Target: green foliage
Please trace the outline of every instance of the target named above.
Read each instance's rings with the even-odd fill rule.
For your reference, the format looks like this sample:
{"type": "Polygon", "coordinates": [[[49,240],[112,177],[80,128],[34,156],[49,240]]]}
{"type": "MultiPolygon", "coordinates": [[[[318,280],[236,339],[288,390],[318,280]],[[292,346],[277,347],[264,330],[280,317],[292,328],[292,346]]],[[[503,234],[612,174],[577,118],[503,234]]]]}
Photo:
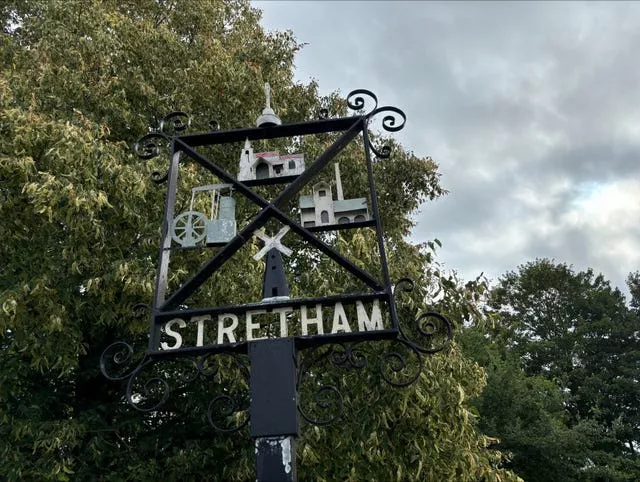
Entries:
{"type": "Polygon", "coordinates": [[[502,277],[489,299],[489,327],[476,326],[467,330],[461,337],[465,351],[487,369],[488,387],[476,402],[482,431],[502,440],[501,448],[512,453],[512,461],[506,465],[527,480],[637,480],[640,474],[640,460],[637,454],[640,398],[638,386],[638,331],[640,324],[636,314],[627,308],[622,294],[600,275],[596,275],[590,270],[575,273],[569,266],[542,259],[528,263],[502,277]]]}
{"type": "MultiPolygon", "coordinates": [[[[260,13],[244,1],[29,1],[5,2],[0,8],[3,33],[0,39],[0,225],[2,265],[0,280],[0,475],[3,480],[251,480],[253,472],[253,452],[246,431],[236,435],[216,434],[206,423],[205,411],[211,396],[206,381],[197,381],[188,394],[176,391],[162,411],[141,414],[126,404],[122,384],[107,382],[99,372],[99,354],[115,340],[128,340],[144,350],[147,340],[148,321],[130,315],[135,303],[152,301],[164,191],[148,181],[151,171],[165,167],[163,159],[144,164],[132,155],[132,143],[161,115],[179,107],[201,118],[215,117],[224,129],[251,125],[262,106],[264,81],[272,83],[278,114],[289,123],[310,119],[320,106],[344,113],[344,104],[335,95],[319,99],[314,82],[304,86],[293,82],[293,58],[300,47],[289,32],[266,34],[259,25],[260,13]]],[[[305,428],[299,443],[299,470],[301,480],[510,480],[513,475],[497,468],[501,455],[489,446],[491,441],[478,433],[465,403],[481,392],[484,373],[454,346],[450,351],[428,359],[418,384],[398,392],[357,380],[349,386],[357,418],[326,429],[305,428]]],[[[454,280],[441,277],[430,246],[414,246],[403,240],[411,225],[410,215],[422,201],[442,195],[434,161],[413,156],[396,144],[392,160],[375,165],[393,278],[412,276],[421,288],[409,295],[403,316],[414,316],[434,290],[445,296],[440,306],[459,325],[475,311],[454,280]]],[[[244,255],[190,301],[213,303],[259,295],[245,279],[258,277],[262,267],[244,255]]],[[[319,294],[344,290],[353,281],[314,275],[328,267],[303,250],[293,264],[296,286],[319,294]]],[[[335,244],[343,252],[359,258],[365,267],[374,269],[374,239],[365,232],[342,235],[335,244]]],[[[174,288],[208,257],[206,253],[183,253],[184,269],[173,272],[169,287],[174,288]]],[[[234,146],[211,151],[228,170],[238,161],[234,146]]],[[[199,170],[186,163],[180,179],[188,187],[205,180],[199,170]]],[[[359,185],[361,171],[344,163],[345,186],[359,185]]],[[[310,155],[326,146],[330,138],[305,141],[304,150],[310,155]]],[[[251,216],[249,207],[238,206],[243,219],[251,216]]],[[[283,144],[282,151],[296,146],[283,144]]]]}

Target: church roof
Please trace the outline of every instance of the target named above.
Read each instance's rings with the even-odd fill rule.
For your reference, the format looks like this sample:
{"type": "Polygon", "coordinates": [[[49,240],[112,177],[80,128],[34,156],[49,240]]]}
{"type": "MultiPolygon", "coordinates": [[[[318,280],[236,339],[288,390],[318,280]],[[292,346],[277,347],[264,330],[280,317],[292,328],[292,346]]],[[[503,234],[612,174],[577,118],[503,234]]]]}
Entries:
{"type": "Polygon", "coordinates": [[[319,188],[331,188],[330,184],[328,182],[324,181],[321,181],[312,186],[312,190],[316,190],[319,188]]]}
{"type": "MultiPolygon", "coordinates": [[[[367,210],[367,198],[355,198],[357,199],[335,200],[333,202],[334,213],[338,213],[361,210],[367,210]]],[[[310,195],[304,195],[299,197],[299,207],[302,209],[311,209],[315,208],[314,198],[310,195]]]]}
{"type": "Polygon", "coordinates": [[[351,211],[362,210],[367,210],[367,202],[366,198],[355,198],[357,199],[336,200],[333,204],[334,209],[334,213],[338,213],[351,211]]]}
{"type": "Polygon", "coordinates": [[[301,195],[299,199],[299,207],[303,209],[307,209],[316,207],[315,206],[314,201],[312,195],[301,195]]]}
{"type": "Polygon", "coordinates": [[[272,152],[268,152],[254,153],[254,160],[253,164],[255,164],[261,159],[271,164],[271,163],[276,162],[280,160],[280,157],[279,152],[275,151],[270,151],[272,152]]]}

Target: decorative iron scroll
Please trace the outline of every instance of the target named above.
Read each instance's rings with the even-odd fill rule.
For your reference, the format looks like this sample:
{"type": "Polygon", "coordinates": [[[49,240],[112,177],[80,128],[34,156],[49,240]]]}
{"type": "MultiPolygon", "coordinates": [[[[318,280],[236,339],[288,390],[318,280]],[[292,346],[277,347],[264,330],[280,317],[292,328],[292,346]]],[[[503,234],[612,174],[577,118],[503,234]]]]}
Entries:
{"type": "MultiPolygon", "coordinates": [[[[380,114],[384,114],[381,124],[383,130],[390,132],[397,132],[404,128],[406,121],[406,116],[404,112],[396,107],[388,106],[383,106],[372,111],[367,117],[368,122],[380,114]]],[[[378,148],[374,147],[369,141],[369,147],[378,159],[389,159],[391,152],[391,145],[385,144],[378,148]]]]}
{"type": "Polygon", "coordinates": [[[377,108],[378,102],[376,95],[369,91],[365,89],[357,89],[352,91],[348,94],[346,99],[348,108],[358,112],[362,115],[368,115],[366,111],[367,107],[366,106],[367,102],[366,98],[368,98],[375,104],[373,108],[369,108],[369,112],[373,112],[377,108]]]}
{"type": "Polygon", "coordinates": [[[142,412],[160,411],[169,400],[172,393],[186,393],[196,380],[204,378],[208,386],[211,382],[222,387],[220,392],[212,398],[207,408],[207,419],[214,429],[221,432],[233,432],[242,429],[249,422],[249,371],[242,356],[232,353],[207,354],[198,358],[186,356],[161,361],[145,356],[138,363],[134,362],[134,348],[127,343],[119,341],[106,348],[101,355],[100,366],[103,376],[112,381],[127,381],[126,400],[135,409],[142,412]]]}
{"type": "Polygon", "coordinates": [[[401,110],[392,106],[384,106],[374,110],[369,114],[367,116],[368,120],[372,119],[380,113],[386,113],[382,120],[382,128],[388,132],[397,132],[403,129],[406,123],[406,114],[401,110]]]}
{"type": "Polygon", "coordinates": [[[235,353],[208,354],[201,357],[198,362],[198,372],[209,378],[216,378],[225,387],[224,393],[216,395],[209,404],[207,411],[207,418],[211,426],[219,432],[235,432],[246,426],[249,421],[250,398],[249,393],[249,371],[245,359],[235,353]],[[239,372],[241,376],[236,379],[231,375],[239,372]],[[225,384],[227,377],[231,383],[225,384]]]}
{"type": "MultiPolygon", "coordinates": [[[[151,132],[140,138],[134,145],[134,152],[140,159],[149,160],[161,155],[162,151],[167,149],[170,143],[170,138],[164,134],[157,132],[151,132]]],[[[153,171],[151,175],[151,179],[154,183],[159,184],[165,182],[168,178],[168,170],[163,174],[158,171],[153,171]]]]}
{"type": "MultiPolygon", "coordinates": [[[[168,152],[173,138],[180,135],[186,134],[194,124],[192,115],[183,111],[173,111],[168,114],[159,122],[157,127],[150,129],[150,132],[138,139],[133,148],[134,152],[139,158],[147,161],[159,156],[164,152],[168,152]]],[[[152,181],[157,184],[163,184],[168,178],[168,169],[164,174],[157,171],[153,171],[150,176],[152,181]]],[[[209,131],[219,131],[220,125],[217,120],[209,120],[203,123],[208,127],[209,131]]]]}
{"type": "Polygon", "coordinates": [[[179,135],[185,133],[190,126],[192,120],[189,114],[183,111],[175,111],[170,113],[161,120],[160,125],[160,131],[170,136],[179,135]]]}

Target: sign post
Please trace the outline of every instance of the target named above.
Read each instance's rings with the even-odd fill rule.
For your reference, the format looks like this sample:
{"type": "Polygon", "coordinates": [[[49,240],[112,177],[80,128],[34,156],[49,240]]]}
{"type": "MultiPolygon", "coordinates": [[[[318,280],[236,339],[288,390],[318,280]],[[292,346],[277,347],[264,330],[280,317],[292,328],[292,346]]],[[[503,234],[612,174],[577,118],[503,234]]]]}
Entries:
{"type": "MultiPolygon", "coordinates": [[[[298,413],[306,422],[324,425],[340,417],[343,396],[335,386],[323,385],[313,364],[319,359],[329,360],[334,366],[364,367],[362,344],[382,340],[398,344],[415,362],[409,364],[397,350],[382,359],[380,377],[391,385],[402,387],[414,382],[420,374],[422,356],[445,349],[450,341],[452,328],[447,318],[437,313],[422,313],[409,328],[399,322],[396,304],[397,293],[413,288],[413,282],[405,278],[393,284],[390,278],[374,176],[374,159],[389,159],[391,151],[387,146],[375,148],[368,133],[370,120],[383,114],[382,129],[397,133],[405,124],[404,112],[391,106],[378,107],[375,95],[365,90],[354,90],[346,99],[355,116],[332,118],[323,110],[319,120],[284,125],[271,106],[270,89],[267,83],[265,108],[253,128],[187,134],[187,113],[175,112],[164,118],[159,129],[144,136],[135,146],[138,156],[147,160],[160,155],[164,146],[169,149],[169,168],[164,175],[154,173],[153,180],[167,185],[162,234],[148,346],[144,358],[130,370],[117,370],[132,358],[133,348],[123,341],[106,348],[100,361],[103,374],[111,380],[127,380],[127,398],[131,404],[143,412],[156,410],[169,399],[170,384],[162,370],[153,379],[159,388],[135,391],[140,379],[154,364],[186,357],[194,362],[200,376],[217,373],[214,360],[228,356],[248,383],[248,394],[241,395],[227,388],[210,402],[207,417],[214,428],[223,432],[236,431],[249,424],[256,451],[256,475],[258,481],[296,481],[295,441],[299,431],[298,413]],[[248,243],[255,239],[264,243],[253,257],[258,262],[265,258],[262,299],[222,306],[213,299],[205,306],[194,306],[189,298],[248,243]],[[335,263],[335,267],[349,274],[362,288],[356,291],[320,296],[291,297],[282,255],[289,258],[295,251],[284,244],[287,234],[297,235],[307,246],[335,263]],[[360,198],[344,199],[339,167],[335,164],[335,185],[338,199],[333,199],[332,184],[318,177],[357,136],[361,139],[368,189],[360,198]],[[362,268],[358,261],[341,254],[333,243],[342,230],[365,230],[375,236],[379,260],[379,273],[362,268]],[[276,151],[255,153],[251,143],[332,133],[333,142],[307,166],[302,153],[282,156],[276,151]],[[209,260],[172,292],[169,288],[172,250],[205,250],[215,248],[209,260]],[[191,202],[186,212],[175,214],[181,164],[194,164],[216,178],[218,183],[191,187],[191,202]],[[314,393],[333,396],[338,414],[317,418],[301,407],[301,387],[308,378],[314,379],[314,393]],[[237,176],[202,154],[201,147],[235,144],[242,145],[237,176]],[[241,196],[259,208],[258,214],[246,222],[236,221],[236,196],[241,196]],[[265,199],[254,186],[284,186],[272,200],[265,199]],[[319,348],[329,345],[335,348],[320,357],[312,356],[319,348]],[[281,226],[274,236],[266,232],[275,225],[281,226]]],[[[330,404],[317,402],[325,410],[330,404]]]]}

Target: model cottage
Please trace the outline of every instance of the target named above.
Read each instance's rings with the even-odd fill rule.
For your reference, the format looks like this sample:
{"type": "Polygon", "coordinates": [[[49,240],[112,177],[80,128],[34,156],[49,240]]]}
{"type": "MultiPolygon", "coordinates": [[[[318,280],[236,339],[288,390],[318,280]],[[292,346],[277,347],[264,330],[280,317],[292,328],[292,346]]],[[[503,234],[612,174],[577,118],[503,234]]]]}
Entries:
{"type": "Polygon", "coordinates": [[[325,182],[321,182],[314,185],[312,189],[312,195],[306,195],[300,196],[299,203],[301,224],[306,228],[318,226],[336,224],[344,224],[369,220],[369,214],[367,200],[366,198],[344,199],[340,175],[339,165],[336,163],[335,168],[337,200],[333,200],[331,186],[325,182]]]}

